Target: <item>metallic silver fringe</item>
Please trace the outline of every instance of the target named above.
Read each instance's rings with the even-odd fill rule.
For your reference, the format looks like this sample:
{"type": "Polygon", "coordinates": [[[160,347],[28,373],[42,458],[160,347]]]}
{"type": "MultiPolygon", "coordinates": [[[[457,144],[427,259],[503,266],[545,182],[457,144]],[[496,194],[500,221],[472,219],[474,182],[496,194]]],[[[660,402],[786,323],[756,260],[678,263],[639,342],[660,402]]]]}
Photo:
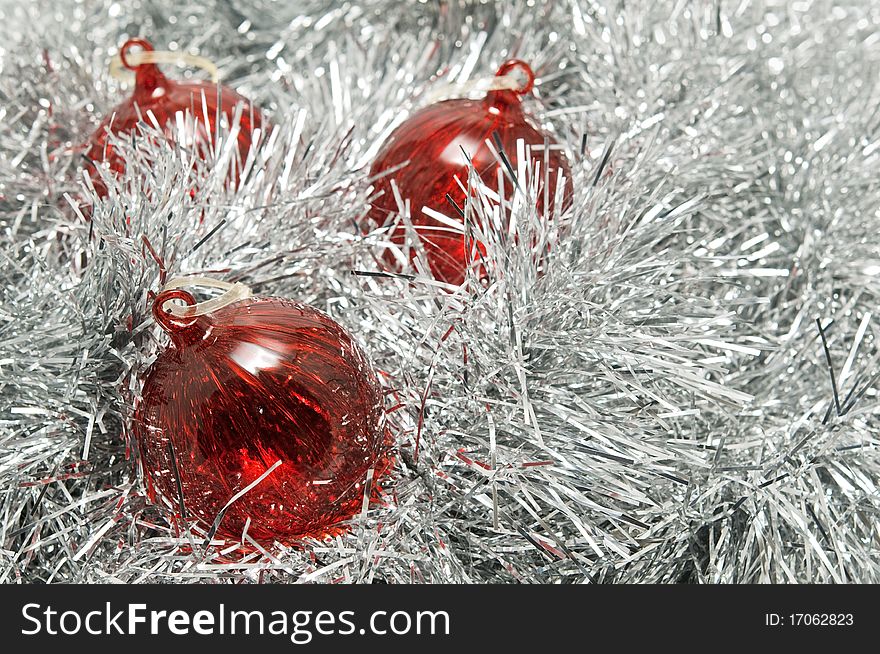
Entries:
{"type": "Polygon", "coordinates": [[[144,0],[133,2],[1,2],[0,41],[0,580],[7,582],[697,582],[880,582],[876,319],[880,271],[879,8],[866,1],[786,0],[485,2],[313,2],[144,0]],[[192,552],[162,510],[147,503],[127,427],[142,373],[166,341],[149,318],[147,292],[159,288],[161,269],[169,274],[206,272],[323,308],[359,337],[386,379],[399,452],[385,502],[356,517],[346,535],[293,548],[276,547],[227,563],[218,547],[192,552]],[[384,233],[358,231],[370,195],[369,164],[385,135],[439,85],[487,76],[513,54],[532,62],[540,78],[530,109],[565,145],[573,164],[575,202],[570,212],[545,222],[522,206],[513,212],[520,238],[513,243],[488,234],[487,281],[450,294],[413,270],[416,280],[377,276],[384,233]],[[89,192],[77,148],[126,91],[107,75],[106,63],[127,35],[213,58],[228,83],[265,108],[276,127],[236,192],[223,190],[224,171],[194,163],[186,151],[139,140],[125,143],[130,167],[86,222],[76,211],[89,192]],[[538,239],[553,243],[549,256],[537,261],[526,245],[538,239]]]}

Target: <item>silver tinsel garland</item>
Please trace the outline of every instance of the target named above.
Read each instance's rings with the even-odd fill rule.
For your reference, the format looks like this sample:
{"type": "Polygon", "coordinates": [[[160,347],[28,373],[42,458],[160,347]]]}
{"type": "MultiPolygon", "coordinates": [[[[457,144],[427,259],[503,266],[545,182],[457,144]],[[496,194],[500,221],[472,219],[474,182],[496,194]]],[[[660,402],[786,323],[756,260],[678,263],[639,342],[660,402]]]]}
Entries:
{"type": "Polygon", "coordinates": [[[870,2],[809,0],[458,2],[92,1],[0,0],[0,578],[4,582],[722,582],[878,582],[880,563],[876,302],[880,293],[880,87],[880,6],[870,2]],[[354,518],[346,534],[294,548],[273,547],[229,562],[215,546],[191,551],[189,536],[176,533],[166,511],[147,502],[128,425],[144,372],[167,341],[150,318],[148,292],[159,289],[161,274],[207,273],[320,307],[358,336],[385,379],[396,430],[397,456],[384,501],[354,518]],[[512,241],[486,230],[488,282],[449,293],[413,268],[414,280],[375,276],[386,233],[359,231],[370,196],[369,164],[387,133],[442,86],[485,77],[512,55],[532,62],[540,82],[527,108],[567,147],[574,175],[574,206],[554,221],[541,221],[526,201],[514,212],[520,238],[512,241]],[[184,150],[145,138],[119,142],[129,166],[86,220],[78,213],[90,192],[79,148],[107,112],[130,91],[108,75],[107,62],[126,38],[140,35],[160,47],[200,54],[218,63],[224,81],[263,107],[275,127],[236,191],[224,189],[224,160],[203,166],[184,150]],[[541,261],[526,247],[537,239],[554,244],[541,261]]]}

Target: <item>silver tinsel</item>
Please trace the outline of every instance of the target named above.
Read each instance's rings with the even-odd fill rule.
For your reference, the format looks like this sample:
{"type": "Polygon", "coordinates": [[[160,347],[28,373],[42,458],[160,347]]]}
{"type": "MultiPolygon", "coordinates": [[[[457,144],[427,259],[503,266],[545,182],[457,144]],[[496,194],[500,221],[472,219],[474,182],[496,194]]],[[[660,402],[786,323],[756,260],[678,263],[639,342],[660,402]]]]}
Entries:
{"type": "Polygon", "coordinates": [[[700,582],[879,582],[880,562],[876,302],[880,293],[880,87],[880,6],[873,2],[806,0],[463,2],[204,0],[0,1],[0,579],[4,582],[700,582]],[[225,561],[217,547],[197,551],[146,498],[128,425],[144,372],[167,341],[150,318],[148,292],[160,288],[160,274],[207,273],[321,307],[358,337],[386,381],[398,452],[384,502],[355,517],[345,535],[225,561]],[[489,76],[510,55],[531,61],[540,80],[528,108],[567,148],[574,172],[574,206],[554,221],[540,221],[526,201],[507,218],[518,225],[518,240],[486,229],[488,279],[448,293],[414,267],[415,280],[377,276],[385,233],[359,231],[370,196],[369,164],[388,132],[442,86],[489,76]],[[85,221],[78,210],[90,193],[79,147],[128,90],[108,75],[108,61],[125,38],[139,34],[161,47],[205,56],[218,63],[224,81],[264,108],[275,128],[237,190],[225,190],[223,160],[202,166],[183,150],[143,138],[121,142],[129,167],[85,221]],[[540,261],[527,246],[537,240],[554,244],[540,261]]]}

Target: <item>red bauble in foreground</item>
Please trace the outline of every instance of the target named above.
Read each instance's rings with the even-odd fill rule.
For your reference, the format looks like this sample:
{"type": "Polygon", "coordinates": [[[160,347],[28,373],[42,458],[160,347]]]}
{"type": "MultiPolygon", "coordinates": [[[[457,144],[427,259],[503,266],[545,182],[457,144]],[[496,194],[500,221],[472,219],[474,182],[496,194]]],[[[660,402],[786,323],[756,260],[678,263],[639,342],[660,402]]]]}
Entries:
{"type": "Polygon", "coordinates": [[[207,315],[182,319],[167,313],[167,301],[177,298],[194,305],[193,296],[181,290],[161,292],[154,305],[154,316],[171,337],[174,345],[160,355],[149,371],[133,425],[151,498],[163,497],[180,513],[180,490],[187,519],[198,518],[207,532],[227,503],[270,470],[269,475],[229,505],[219,524],[218,535],[239,541],[247,519],[251,519],[247,534],[261,544],[290,543],[305,537],[322,537],[336,532],[338,524],[361,510],[368,470],[373,468],[377,479],[387,468],[388,433],[385,423],[382,392],[373,368],[360,348],[341,326],[312,307],[277,298],[252,298],[238,301],[207,315]]]}
{"type": "MultiPolygon", "coordinates": [[[[135,87],[130,97],[115,107],[105,118],[89,140],[86,155],[95,165],[105,164],[113,173],[120,174],[125,170],[126,162],[107,140],[110,133],[118,136],[136,133],[140,121],[152,126],[151,113],[169,141],[194,150],[203,159],[214,142],[218,119],[230,125],[240,104],[242,109],[237,138],[237,149],[240,163],[233,163],[230,179],[237,184],[240,165],[245,161],[252,144],[253,131],[262,125],[261,112],[251,102],[228,87],[202,81],[180,82],[167,78],[154,63],[130,64],[131,48],[140,47],[143,51],[153,52],[152,44],[142,39],[130,39],[119,49],[122,65],[135,73],[135,87]],[[179,115],[186,117],[183,135],[176,127],[179,115]]],[[[106,187],[94,165],[90,165],[90,173],[97,192],[102,196],[106,195],[106,187]]]]}
{"type": "MultiPolygon", "coordinates": [[[[372,204],[369,216],[379,226],[385,225],[399,210],[390,182],[394,180],[404,201],[409,198],[412,221],[421,239],[433,274],[438,280],[461,285],[476,250],[483,250],[482,244],[467,242],[464,234],[424,213],[425,207],[459,220],[459,214],[447,199],[447,194],[463,209],[466,196],[455,177],[467,188],[468,167],[462,151],[467,153],[481,179],[492,189],[498,190],[497,171],[500,164],[485,142],[488,138],[497,150],[493,135],[497,135],[514,172],[518,167],[517,142],[521,138],[526,146],[531,146],[531,164],[540,163],[541,179],[549,180],[549,202],[544,207],[544,181],[538,188],[538,208],[543,216],[551,212],[559,173],[565,177],[564,204],[568,205],[572,194],[571,171],[564,154],[558,149],[545,150],[540,146],[556,144],[554,139],[537,127],[522,109],[520,96],[532,90],[535,74],[523,61],[511,60],[504,64],[497,73],[498,77],[519,72],[525,78],[517,90],[492,90],[481,100],[456,99],[439,102],[417,112],[394,131],[380,150],[371,169],[371,177],[400,166],[404,167],[377,180],[376,193],[383,192],[372,204]]],[[[403,227],[396,227],[389,236],[392,242],[401,246],[405,239],[403,227]]],[[[514,184],[506,182],[507,195],[514,184]]]]}

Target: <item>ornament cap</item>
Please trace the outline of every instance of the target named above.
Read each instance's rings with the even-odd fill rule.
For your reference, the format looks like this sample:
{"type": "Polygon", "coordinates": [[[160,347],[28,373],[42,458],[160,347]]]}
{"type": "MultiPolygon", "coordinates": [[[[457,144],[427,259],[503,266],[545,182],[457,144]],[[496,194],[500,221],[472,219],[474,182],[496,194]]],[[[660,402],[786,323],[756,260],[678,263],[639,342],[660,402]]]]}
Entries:
{"type": "Polygon", "coordinates": [[[142,90],[150,91],[157,88],[168,86],[169,81],[154,62],[134,62],[130,59],[134,53],[133,48],[139,48],[141,52],[153,52],[154,48],[150,42],[141,38],[134,38],[126,41],[120,49],[119,56],[123,67],[135,73],[137,87],[142,90]]]}
{"type": "Polygon", "coordinates": [[[186,316],[176,315],[172,310],[170,303],[175,300],[182,301],[186,307],[195,307],[197,303],[193,295],[182,289],[172,288],[160,292],[153,301],[152,312],[156,321],[170,336],[177,347],[183,347],[201,338],[206,330],[208,319],[202,315],[194,315],[186,316]]]}
{"type": "Polygon", "coordinates": [[[250,288],[242,283],[232,283],[201,276],[177,277],[167,282],[157,296],[153,305],[153,315],[162,328],[170,334],[176,345],[183,346],[202,338],[210,323],[209,315],[226,306],[251,296],[250,288]],[[198,303],[192,294],[181,289],[187,286],[202,286],[224,290],[221,295],[213,299],[198,303]],[[185,306],[170,304],[174,300],[182,301],[185,306]]]}
{"type": "Polygon", "coordinates": [[[519,82],[519,88],[512,90],[519,95],[524,95],[532,91],[534,87],[535,74],[531,67],[525,62],[519,59],[512,59],[505,62],[497,71],[496,77],[512,77],[519,82]]]}
{"type": "Polygon", "coordinates": [[[486,103],[492,106],[504,105],[509,106],[520,106],[520,96],[528,94],[534,87],[535,73],[527,63],[518,59],[511,59],[502,64],[496,73],[496,78],[504,78],[505,83],[502,87],[490,91],[486,97],[486,103]]]}

